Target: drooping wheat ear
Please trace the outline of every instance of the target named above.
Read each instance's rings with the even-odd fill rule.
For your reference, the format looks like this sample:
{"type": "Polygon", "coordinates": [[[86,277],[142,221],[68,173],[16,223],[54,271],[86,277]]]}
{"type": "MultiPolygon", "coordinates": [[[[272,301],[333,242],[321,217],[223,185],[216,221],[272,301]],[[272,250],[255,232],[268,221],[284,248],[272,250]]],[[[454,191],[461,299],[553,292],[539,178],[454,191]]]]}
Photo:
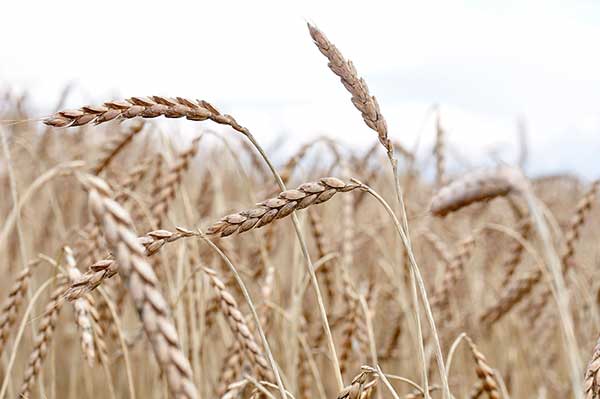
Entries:
{"type": "Polygon", "coordinates": [[[500,196],[504,196],[513,191],[521,192],[525,190],[525,180],[521,173],[516,169],[506,166],[502,166],[497,168],[481,170],[469,173],[447,185],[441,188],[434,196],[431,202],[430,209],[433,215],[441,217],[476,202],[487,200],[500,196]]]}
{"type": "Polygon", "coordinates": [[[531,293],[533,289],[540,281],[543,275],[539,268],[534,271],[528,273],[513,283],[508,288],[493,305],[487,308],[480,317],[481,322],[489,328],[507,314],[527,296],[531,293]]]}
{"type": "MultiPolygon", "coordinates": [[[[90,366],[92,367],[96,358],[93,325],[90,315],[91,311],[91,304],[88,300],[87,296],[84,295],[73,302],[74,309],[77,326],[80,332],[81,347],[85,358],[90,366]]],[[[66,263],[66,267],[68,278],[71,284],[75,283],[80,279],[82,275],[78,268],[71,248],[67,246],[63,247],[66,263]]]]}
{"type": "Polygon", "coordinates": [[[175,163],[161,181],[159,191],[155,194],[153,202],[150,207],[151,214],[153,215],[155,224],[159,228],[162,222],[168,211],[170,204],[175,197],[176,191],[181,183],[183,176],[188,169],[191,161],[198,152],[198,144],[203,136],[199,136],[193,140],[189,148],[179,154],[175,163]]]}
{"type": "Polygon", "coordinates": [[[431,306],[440,310],[443,311],[447,310],[450,298],[450,294],[454,287],[464,274],[464,268],[471,255],[473,249],[475,245],[475,238],[477,234],[474,233],[460,242],[451,262],[447,265],[441,287],[439,291],[435,292],[431,299],[431,306]]]}
{"type": "Polygon", "coordinates": [[[439,109],[438,109],[436,121],[436,138],[433,152],[435,157],[436,163],[436,186],[439,188],[446,184],[446,173],[445,150],[445,132],[441,124],[441,117],[439,109]]]}
{"type": "Polygon", "coordinates": [[[573,267],[575,251],[575,246],[580,236],[581,230],[590,211],[596,199],[597,194],[600,188],[600,180],[596,180],[592,184],[589,189],[584,195],[578,203],[566,234],[565,246],[565,250],[562,256],[562,261],[563,273],[566,273],[569,269],[573,267]]]}
{"type": "Polygon", "coordinates": [[[61,298],[66,287],[64,283],[59,282],[58,286],[52,293],[49,301],[45,308],[44,313],[40,321],[33,350],[30,355],[24,374],[24,379],[20,389],[18,397],[28,398],[36,378],[39,374],[51,343],[60,311],[64,302],[61,298]]]}
{"type": "Polygon", "coordinates": [[[235,340],[226,351],[226,355],[224,359],[216,389],[217,397],[222,398],[228,391],[231,384],[238,379],[242,366],[243,359],[242,358],[242,347],[239,340],[235,340]]]}
{"type": "Polygon", "coordinates": [[[55,127],[69,127],[86,125],[90,123],[99,124],[113,120],[129,119],[138,117],[145,118],[152,118],[163,116],[170,118],[185,118],[192,121],[201,121],[210,120],[218,124],[226,125],[245,135],[249,132],[237,123],[235,119],[229,115],[222,114],[209,103],[203,100],[194,101],[178,97],[172,98],[157,96],[149,97],[132,97],[123,101],[112,101],[99,105],[84,106],[77,110],[67,110],[58,112],[44,120],[44,124],[55,127]]]}
{"type": "Polygon", "coordinates": [[[214,270],[208,268],[204,268],[205,273],[209,276],[211,284],[217,292],[220,299],[221,309],[232,331],[243,347],[247,355],[249,360],[257,370],[259,378],[270,381],[274,380],[272,372],[267,361],[250,330],[234,298],[227,290],[224,283],[218,276],[214,270]]]}
{"type": "Polygon", "coordinates": [[[143,245],[139,243],[134,230],[130,216],[120,205],[111,199],[111,190],[105,182],[97,177],[82,175],[80,177],[89,194],[89,204],[92,212],[102,227],[107,243],[116,257],[119,267],[119,271],[127,286],[163,374],[167,377],[168,388],[175,397],[194,399],[198,397],[197,389],[193,382],[190,364],[180,348],[178,335],[170,317],[168,305],[159,289],[159,284],[153,270],[145,259],[145,251],[143,245]]]}
{"type": "MultiPolygon", "coordinates": [[[[322,258],[329,252],[328,245],[325,238],[324,231],[320,216],[315,209],[309,209],[308,213],[309,217],[309,223],[315,243],[318,259],[322,258]]],[[[329,302],[328,302],[331,308],[335,299],[335,293],[336,293],[332,262],[330,261],[323,263],[318,271],[323,277],[322,281],[325,289],[326,296],[329,302]]]]}
{"type": "Polygon", "coordinates": [[[596,399],[600,397],[600,337],[596,343],[591,359],[587,366],[584,382],[584,389],[585,399],[596,399]]]}
{"type": "Polygon", "coordinates": [[[274,221],[285,217],[297,210],[303,209],[309,206],[322,203],[330,199],[334,195],[339,192],[348,192],[357,189],[362,189],[362,186],[354,183],[346,183],[334,177],[326,177],[317,182],[304,183],[296,189],[288,190],[280,193],[278,197],[269,199],[260,203],[254,208],[246,210],[233,214],[224,217],[219,221],[215,223],[207,229],[207,235],[216,235],[222,237],[228,236],[237,232],[242,233],[252,229],[261,227],[274,221]]]}
{"type": "Polygon", "coordinates": [[[368,87],[365,81],[359,77],[355,68],[352,62],[345,59],[339,50],[326,37],[319,29],[309,23],[308,26],[309,32],[315,44],[323,55],[329,60],[328,65],[332,72],[338,76],[345,87],[352,96],[352,102],[357,109],[361,112],[364,122],[372,129],[377,132],[379,140],[389,154],[393,154],[393,145],[388,137],[387,124],[380,110],[379,105],[375,97],[370,95],[368,87]]]}
{"type": "Polygon", "coordinates": [[[24,269],[19,273],[13,285],[8,293],[8,297],[4,302],[0,311],[0,355],[1,355],[10,335],[13,326],[16,321],[19,310],[27,291],[32,273],[32,270],[38,262],[32,262],[24,269]]]}
{"type": "Polygon", "coordinates": [[[476,365],[476,374],[483,384],[483,389],[487,394],[490,399],[500,399],[500,395],[494,371],[488,363],[485,357],[478,349],[471,339],[467,336],[465,338],[473,355],[476,365]]]}
{"type": "MultiPolygon", "coordinates": [[[[76,300],[95,289],[107,279],[113,277],[119,270],[117,260],[110,258],[98,261],[91,265],[88,271],[76,280],[74,280],[69,288],[65,293],[65,297],[70,301],[76,300]]],[[[138,237],[138,243],[144,247],[144,256],[151,256],[157,253],[165,244],[173,242],[183,238],[198,236],[197,232],[191,231],[181,227],[176,227],[176,232],[172,232],[165,230],[154,230],[141,237],[138,237]]]]}
{"type": "Polygon", "coordinates": [[[103,145],[103,146],[100,150],[100,156],[91,170],[91,173],[98,176],[133,139],[135,135],[142,131],[144,124],[143,122],[133,123],[125,132],[120,134],[103,145]]]}

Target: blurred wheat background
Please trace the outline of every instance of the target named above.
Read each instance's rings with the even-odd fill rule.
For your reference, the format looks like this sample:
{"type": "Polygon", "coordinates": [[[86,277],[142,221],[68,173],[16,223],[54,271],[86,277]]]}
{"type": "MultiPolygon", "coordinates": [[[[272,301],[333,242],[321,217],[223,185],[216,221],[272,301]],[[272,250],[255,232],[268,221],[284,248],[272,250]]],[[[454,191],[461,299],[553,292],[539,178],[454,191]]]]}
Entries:
{"type": "MultiPolygon", "coordinates": [[[[517,16],[540,8],[504,4],[501,16],[484,6],[452,11],[467,22],[461,26],[443,11],[399,6],[400,16],[381,4],[381,24],[360,25],[357,13],[367,20],[375,11],[352,9],[343,23],[339,9],[309,5],[306,12],[322,18],[332,41],[311,21],[307,31],[300,13],[272,5],[279,18],[245,18],[242,5],[232,16],[228,34],[192,35],[150,24],[143,30],[77,37],[71,45],[42,37],[9,42],[0,76],[6,82],[0,98],[0,249],[0,397],[299,398],[600,398],[600,374],[598,253],[598,134],[596,58],[585,46],[596,31],[592,5],[581,2],[581,9],[563,14],[550,5],[537,26],[549,36],[524,33],[536,25],[517,16]],[[41,70],[20,64],[15,50],[38,47],[43,55],[69,54],[70,65],[51,58],[41,70]],[[437,40],[452,50],[432,56],[426,46],[437,40]],[[467,61],[460,50],[472,52],[473,65],[446,68],[454,60],[467,61]],[[515,24],[505,37],[496,29],[508,20],[515,24]],[[217,47],[234,58],[210,57],[217,47]],[[389,27],[404,21],[406,31],[389,27]],[[84,66],[98,56],[100,66],[84,66]],[[290,14],[297,25],[286,26],[290,14]],[[159,95],[130,97],[139,92],[159,95]],[[281,94],[281,104],[269,103],[281,94]]],[[[167,9],[163,18],[185,22],[191,15],[167,9]]],[[[83,21],[67,17],[77,11],[66,7],[63,17],[83,29],[83,21]]],[[[59,22],[53,39],[65,29],[59,22]]],[[[144,8],[141,15],[158,17],[144,8]]]]}

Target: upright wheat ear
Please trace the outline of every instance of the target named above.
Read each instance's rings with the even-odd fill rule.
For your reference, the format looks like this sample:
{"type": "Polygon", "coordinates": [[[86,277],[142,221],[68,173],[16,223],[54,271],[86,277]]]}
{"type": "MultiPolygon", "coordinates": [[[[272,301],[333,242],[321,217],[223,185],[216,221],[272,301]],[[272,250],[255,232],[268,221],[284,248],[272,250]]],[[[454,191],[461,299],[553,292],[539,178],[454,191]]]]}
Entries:
{"type": "Polygon", "coordinates": [[[60,311],[64,302],[61,297],[65,290],[65,286],[61,281],[58,286],[51,295],[50,300],[46,306],[38,328],[38,333],[35,339],[34,347],[29,358],[25,372],[24,379],[19,392],[19,398],[25,398],[29,397],[30,392],[33,387],[36,378],[40,372],[54,334],[60,311]]]}
{"type": "Polygon", "coordinates": [[[33,264],[31,264],[20,273],[18,275],[14,284],[8,293],[8,297],[5,301],[0,310],[0,356],[2,353],[5,345],[8,340],[11,330],[17,318],[19,308],[23,301],[29,285],[29,281],[31,277],[33,264]]]}
{"type": "Polygon", "coordinates": [[[485,357],[478,349],[470,338],[466,337],[467,342],[471,350],[476,364],[476,373],[483,386],[483,392],[487,392],[489,399],[500,399],[500,393],[495,378],[495,374],[493,370],[489,365],[485,357]]]}
{"type": "Polygon", "coordinates": [[[490,199],[499,196],[503,196],[508,194],[512,191],[523,191],[525,179],[519,171],[513,168],[504,166],[494,169],[481,170],[467,174],[440,189],[436,195],[432,198],[430,209],[433,215],[438,216],[444,216],[473,203],[490,199]]]}
{"type": "Polygon", "coordinates": [[[251,362],[257,369],[259,377],[271,381],[275,380],[267,361],[250,330],[243,316],[238,307],[237,303],[231,294],[227,291],[224,283],[212,269],[204,268],[205,273],[210,277],[211,284],[217,292],[220,299],[221,308],[231,329],[234,333],[242,346],[246,351],[251,362]]]}
{"type": "Polygon", "coordinates": [[[112,195],[110,188],[102,179],[87,175],[83,175],[79,176],[89,193],[89,205],[93,214],[97,219],[103,230],[107,243],[117,260],[121,275],[124,279],[151,344],[160,367],[167,380],[170,391],[174,397],[190,399],[198,398],[197,389],[192,379],[192,371],[189,363],[180,347],[177,332],[171,320],[168,304],[158,288],[159,284],[155,274],[151,267],[145,259],[144,248],[137,239],[129,213],[117,203],[111,199],[112,195]]]}
{"type": "Polygon", "coordinates": [[[377,132],[380,142],[390,154],[393,152],[392,144],[388,137],[387,124],[380,110],[379,105],[375,97],[371,96],[366,82],[358,76],[357,72],[352,62],[345,60],[343,56],[336,46],[332,44],[322,32],[315,26],[308,24],[309,32],[315,44],[323,55],[329,60],[328,65],[332,72],[338,76],[347,90],[352,96],[352,102],[357,109],[361,112],[364,122],[372,129],[377,132]]]}

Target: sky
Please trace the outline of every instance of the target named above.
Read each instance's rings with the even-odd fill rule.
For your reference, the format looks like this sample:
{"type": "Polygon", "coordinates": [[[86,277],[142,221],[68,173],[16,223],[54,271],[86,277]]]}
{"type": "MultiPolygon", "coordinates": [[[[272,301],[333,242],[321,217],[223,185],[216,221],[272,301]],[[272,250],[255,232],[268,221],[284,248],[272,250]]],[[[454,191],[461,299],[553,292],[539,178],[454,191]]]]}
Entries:
{"type": "Polygon", "coordinates": [[[315,23],[355,66],[379,102],[392,136],[411,148],[418,140],[421,154],[428,156],[435,133],[431,107],[439,103],[442,123],[447,133],[450,161],[461,167],[489,164],[498,159],[514,163],[518,150],[517,120],[524,120],[530,146],[529,174],[575,171],[590,179],[600,177],[600,51],[600,3],[591,1],[552,2],[503,1],[423,2],[403,1],[335,2],[313,1],[294,2],[274,1],[234,2],[168,1],[105,1],[97,2],[57,0],[50,2],[24,0],[4,2],[0,16],[0,88],[26,89],[42,116],[50,112],[64,86],[71,83],[75,89],[67,102],[68,107],[130,96],[159,95],[206,99],[232,115],[266,144],[282,133],[296,144],[324,134],[354,146],[368,146],[375,138],[351,104],[349,95],[327,67],[325,59],[311,42],[305,22],[315,23]]]}

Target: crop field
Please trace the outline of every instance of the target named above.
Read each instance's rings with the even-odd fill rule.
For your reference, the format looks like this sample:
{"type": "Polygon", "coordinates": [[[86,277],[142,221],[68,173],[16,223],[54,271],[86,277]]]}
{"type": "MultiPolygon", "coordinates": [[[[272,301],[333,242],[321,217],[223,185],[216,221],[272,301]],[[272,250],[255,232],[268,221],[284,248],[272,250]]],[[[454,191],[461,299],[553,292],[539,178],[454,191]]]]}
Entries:
{"type": "Polygon", "coordinates": [[[523,170],[528,148],[514,148],[521,155],[519,163],[469,169],[450,166],[443,112],[433,111],[436,124],[434,144],[424,159],[408,146],[396,126],[388,126],[376,98],[351,61],[317,27],[309,24],[307,38],[323,56],[322,73],[340,82],[357,112],[356,123],[370,127],[372,145],[354,148],[324,135],[290,150],[276,145],[264,147],[260,133],[209,99],[156,96],[130,97],[86,105],[70,103],[68,92],[56,94],[56,114],[38,115],[23,97],[7,91],[0,100],[0,398],[336,398],[340,399],[397,398],[568,398],[600,398],[600,303],[598,201],[599,183],[572,174],[528,176],[523,170]],[[182,123],[196,125],[193,136],[176,131],[182,123]]]}

